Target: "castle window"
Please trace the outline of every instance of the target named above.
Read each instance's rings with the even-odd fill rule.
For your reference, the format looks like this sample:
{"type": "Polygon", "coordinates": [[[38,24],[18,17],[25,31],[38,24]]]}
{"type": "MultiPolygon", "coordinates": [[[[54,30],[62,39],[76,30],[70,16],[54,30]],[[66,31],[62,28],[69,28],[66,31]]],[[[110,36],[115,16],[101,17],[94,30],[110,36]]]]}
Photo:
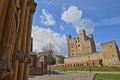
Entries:
{"type": "Polygon", "coordinates": [[[91,47],[86,47],[89,48],[91,47]]]}
{"type": "Polygon", "coordinates": [[[81,46],[79,45],[78,45],[79,47],[81,46]]]}
{"type": "Polygon", "coordinates": [[[114,57],[114,55],[111,56],[114,57]]]}
{"type": "Polygon", "coordinates": [[[73,50],[72,51],[73,53],[73,50]]]}

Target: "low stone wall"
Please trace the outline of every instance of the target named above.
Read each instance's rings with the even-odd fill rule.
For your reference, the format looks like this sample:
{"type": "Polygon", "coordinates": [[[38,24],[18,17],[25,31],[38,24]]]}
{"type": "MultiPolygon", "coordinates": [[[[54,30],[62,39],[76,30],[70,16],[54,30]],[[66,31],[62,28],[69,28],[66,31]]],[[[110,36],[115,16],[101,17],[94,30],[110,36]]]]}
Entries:
{"type": "Polygon", "coordinates": [[[103,65],[107,65],[112,66],[120,65],[120,63],[119,59],[115,59],[117,58],[113,59],[103,59],[103,65]]]}
{"type": "Polygon", "coordinates": [[[70,63],[83,62],[85,62],[91,60],[97,60],[95,59],[101,60],[102,58],[102,54],[100,53],[91,53],[93,54],[84,55],[73,57],[68,57],[64,59],[64,62],[65,64],[70,63]]]}
{"type": "Polygon", "coordinates": [[[41,70],[42,69],[37,67],[33,67],[31,68],[30,69],[29,74],[32,75],[41,75],[42,74],[41,70]]]}
{"type": "Polygon", "coordinates": [[[91,60],[82,62],[76,62],[72,63],[60,64],[53,65],[52,67],[70,67],[83,66],[92,66],[96,65],[97,66],[101,66],[102,64],[102,60],[96,59],[95,60],[91,60]]]}

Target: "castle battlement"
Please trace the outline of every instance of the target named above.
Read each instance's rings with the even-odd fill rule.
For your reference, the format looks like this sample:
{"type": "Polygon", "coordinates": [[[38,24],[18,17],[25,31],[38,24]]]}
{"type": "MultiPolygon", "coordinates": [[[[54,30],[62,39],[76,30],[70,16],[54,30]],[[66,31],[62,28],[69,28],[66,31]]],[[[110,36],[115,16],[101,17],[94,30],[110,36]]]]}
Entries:
{"type": "Polygon", "coordinates": [[[70,34],[69,36],[66,36],[67,40],[68,56],[65,60],[64,59],[65,63],[69,63],[84,62],[88,61],[88,59],[90,59],[94,62],[91,63],[95,64],[94,61],[95,60],[101,61],[100,62],[99,61],[100,65],[116,65],[120,64],[120,53],[118,48],[115,42],[116,41],[111,40],[113,41],[105,42],[100,44],[101,50],[102,51],[98,52],[97,53],[96,48],[93,36],[94,35],[90,34],[87,36],[85,32],[86,31],[82,29],[82,30],[79,31],[79,36],[75,37],[76,38],[71,38],[70,34]]]}
{"type": "Polygon", "coordinates": [[[85,30],[80,30],[79,33],[80,33],[78,37],[75,38],[71,38],[70,34],[69,36],[66,36],[67,40],[68,54],[69,57],[74,56],[78,56],[86,54],[90,54],[91,53],[96,52],[95,43],[93,39],[93,35],[91,34],[88,36],[86,35],[85,30]]]}

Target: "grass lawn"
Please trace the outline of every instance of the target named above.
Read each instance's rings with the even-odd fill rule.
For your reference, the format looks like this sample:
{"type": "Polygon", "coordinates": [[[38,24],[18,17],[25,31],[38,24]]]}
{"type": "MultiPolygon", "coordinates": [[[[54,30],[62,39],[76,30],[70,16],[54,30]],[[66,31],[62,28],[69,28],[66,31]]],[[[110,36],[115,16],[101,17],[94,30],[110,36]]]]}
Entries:
{"type": "Polygon", "coordinates": [[[79,66],[75,67],[53,67],[50,69],[55,70],[59,70],[72,71],[90,71],[91,68],[91,71],[111,71],[120,72],[120,67],[112,66],[111,67],[107,66],[79,66]]]}
{"type": "Polygon", "coordinates": [[[94,80],[120,80],[120,74],[96,74],[94,80]]]}

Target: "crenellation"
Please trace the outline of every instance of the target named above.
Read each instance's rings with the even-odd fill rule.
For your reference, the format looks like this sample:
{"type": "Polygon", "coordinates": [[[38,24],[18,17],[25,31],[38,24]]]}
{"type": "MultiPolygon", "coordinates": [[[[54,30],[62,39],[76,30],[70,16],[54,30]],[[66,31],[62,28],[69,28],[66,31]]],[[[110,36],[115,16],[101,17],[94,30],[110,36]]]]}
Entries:
{"type": "Polygon", "coordinates": [[[71,39],[71,35],[67,35],[66,37],[67,39],[71,39]]]}
{"type": "MultiPolygon", "coordinates": [[[[96,51],[95,47],[95,43],[94,43],[93,39],[89,38],[87,35],[86,37],[85,30],[80,30],[80,35],[79,36],[75,38],[71,38],[71,36],[67,36],[67,40],[68,52],[69,55],[67,56],[78,56],[91,53],[96,51]]],[[[92,35],[90,36],[93,38],[92,35]]]]}
{"type": "Polygon", "coordinates": [[[86,65],[90,63],[88,62],[91,61],[91,63],[90,64],[95,65],[119,65],[120,63],[120,53],[118,48],[115,42],[116,41],[110,41],[103,43],[100,44],[101,47],[101,51],[99,52],[96,51],[95,41],[94,43],[93,35],[91,34],[87,36],[85,33],[85,30],[81,30],[79,31],[80,35],[79,36],[75,38],[71,38],[71,35],[70,38],[67,36],[67,43],[68,53],[68,57],[64,59],[64,63],[67,64],[73,64],[77,62],[78,63],[80,63],[80,65],[86,65]]]}
{"type": "Polygon", "coordinates": [[[80,37],[79,37],[81,41],[81,42],[86,40],[87,39],[86,34],[84,29],[81,29],[79,32],[80,37]]]}
{"type": "Polygon", "coordinates": [[[118,64],[119,62],[120,61],[118,55],[119,57],[119,52],[116,44],[115,41],[111,41],[103,43],[101,45],[101,52],[103,56],[104,63],[102,63],[106,65],[107,64],[111,65],[114,64],[118,64]]]}
{"type": "Polygon", "coordinates": [[[89,33],[88,38],[93,39],[93,35],[91,33],[90,35],[89,33]]]}

